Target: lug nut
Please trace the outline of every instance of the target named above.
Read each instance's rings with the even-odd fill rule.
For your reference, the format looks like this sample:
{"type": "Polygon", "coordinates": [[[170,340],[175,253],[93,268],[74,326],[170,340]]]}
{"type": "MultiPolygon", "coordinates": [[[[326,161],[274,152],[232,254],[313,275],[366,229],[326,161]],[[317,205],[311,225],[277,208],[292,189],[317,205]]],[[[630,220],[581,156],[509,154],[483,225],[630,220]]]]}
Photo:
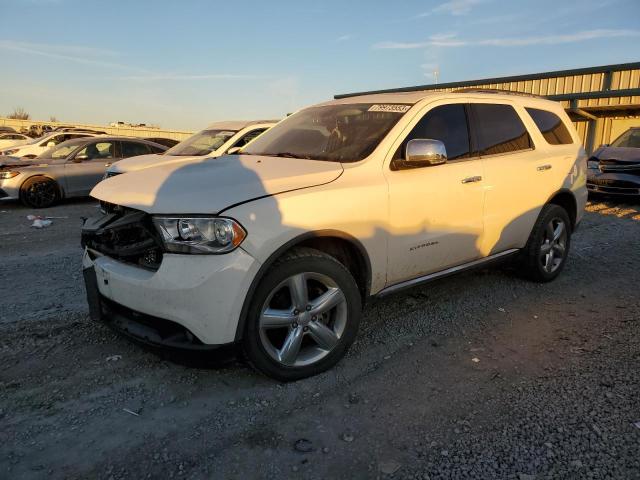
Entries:
{"type": "Polygon", "coordinates": [[[299,310],[295,309],[294,309],[293,313],[295,314],[293,315],[297,315],[299,314],[299,310]]]}
{"type": "Polygon", "coordinates": [[[298,326],[297,322],[294,322],[292,325],[293,328],[297,328],[298,326]]]}
{"type": "Polygon", "coordinates": [[[317,319],[316,315],[315,317],[314,315],[312,318],[312,321],[316,321],[317,319]]]}
{"type": "Polygon", "coordinates": [[[306,332],[308,331],[308,327],[304,326],[306,327],[303,327],[303,331],[306,332]]]}
{"type": "Polygon", "coordinates": [[[306,308],[307,311],[310,311],[311,310],[311,306],[309,305],[307,305],[306,308]]]}

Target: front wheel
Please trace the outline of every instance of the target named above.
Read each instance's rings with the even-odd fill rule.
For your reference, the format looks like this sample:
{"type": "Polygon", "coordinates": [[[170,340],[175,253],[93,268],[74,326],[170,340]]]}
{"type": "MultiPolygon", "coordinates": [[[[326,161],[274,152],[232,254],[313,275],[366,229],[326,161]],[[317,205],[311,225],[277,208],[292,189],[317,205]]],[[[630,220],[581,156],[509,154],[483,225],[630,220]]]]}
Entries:
{"type": "Polygon", "coordinates": [[[49,207],[59,200],[60,194],[57,183],[52,179],[45,177],[34,177],[25,181],[21,188],[20,197],[23,203],[27,206],[35,208],[45,208],[49,207]]]}
{"type": "Polygon", "coordinates": [[[532,231],[523,253],[523,265],[525,275],[532,280],[540,282],[548,282],[554,280],[560,273],[564,267],[569,252],[571,237],[571,222],[568,214],[565,209],[557,205],[550,204],[544,206],[532,231]]]}
{"type": "Polygon", "coordinates": [[[291,381],[315,375],[332,367],[342,358],[356,337],[361,311],[361,299],[357,284],[348,270],[334,258],[317,250],[299,247],[276,262],[260,282],[251,301],[243,341],[243,350],[248,360],[256,369],[269,376],[282,381],[291,381]]]}

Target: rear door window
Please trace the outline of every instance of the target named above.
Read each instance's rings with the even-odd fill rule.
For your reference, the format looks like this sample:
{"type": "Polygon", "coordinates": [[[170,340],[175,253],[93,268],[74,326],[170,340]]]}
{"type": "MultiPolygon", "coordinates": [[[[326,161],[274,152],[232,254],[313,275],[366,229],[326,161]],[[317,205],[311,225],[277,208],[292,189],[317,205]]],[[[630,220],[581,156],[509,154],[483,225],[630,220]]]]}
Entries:
{"type": "Polygon", "coordinates": [[[404,141],[394,156],[395,159],[403,159],[405,152],[407,143],[411,140],[416,139],[429,139],[442,141],[446,149],[448,160],[457,160],[471,157],[470,139],[465,104],[450,104],[436,107],[429,111],[416,125],[404,141]]]}
{"type": "Polygon", "coordinates": [[[262,133],[267,130],[266,128],[262,128],[260,129],[256,129],[249,132],[248,132],[239,139],[233,146],[234,147],[242,147],[246,145],[261,134],[262,133]]]}
{"type": "Polygon", "coordinates": [[[560,118],[554,113],[544,110],[532,108],[526,108],[526,110],[529,114],[547,142],[553,145],[573,144],[573,140],[568,129],[560,118]]]}
{"type": "Polygon", "coordinates": [[[122,158],[127,158],[135,156],[144,155],[151,153],[147,145],[145,144],[135,142],[121,141],[122,153],[122,158]]]}
{"type": "Polygon", "coordinates": [[[501,104],[485,104],[473,103],[471,107],[473,114],[473,124],[475,128],[478,151],[483,156],[516,152],[533,148],[533,144],[529,134],[520,117],[512,106],[501,104]]]}

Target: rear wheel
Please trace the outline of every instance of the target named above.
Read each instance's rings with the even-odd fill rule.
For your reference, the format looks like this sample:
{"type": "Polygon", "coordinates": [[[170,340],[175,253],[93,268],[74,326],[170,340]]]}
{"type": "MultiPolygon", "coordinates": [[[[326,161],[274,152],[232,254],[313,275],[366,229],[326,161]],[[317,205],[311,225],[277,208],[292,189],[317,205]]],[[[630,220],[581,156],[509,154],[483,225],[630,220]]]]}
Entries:
{"type": "Polygon", "coordinates": [[[35,208],[46,208],[52,205],[59,200],[60,194],[57,183],[52,179],[45,177],[34,177],[25,181],[21,188],[21,192],[20,197],[23,203],[27,206],[35,208]]]}
{"type": "Polygon", "coordinates": [[[554,280],[560,273],[564,267],[569,252],[571,236],[571,222],[568,214],[565,209],[557,205],[550,204],[544,206],[533,229],[527,244],[523,252],[524,256],[523,260],[524,272],[527,277],[537,282],[548,282],[554,280]]]}
{"type": "Polygon", "coordinates": [[[301,248],[293,251],[277,261],[261,281],[251,301],[243,343],[243,350],[250,363],[262,373],[282,381],[292,381],[317,374],[335,365],[344,355],[356,336],[361,310],[361,299],[357,284],[348,270],[334,258],[315,249],[301,248]]]}

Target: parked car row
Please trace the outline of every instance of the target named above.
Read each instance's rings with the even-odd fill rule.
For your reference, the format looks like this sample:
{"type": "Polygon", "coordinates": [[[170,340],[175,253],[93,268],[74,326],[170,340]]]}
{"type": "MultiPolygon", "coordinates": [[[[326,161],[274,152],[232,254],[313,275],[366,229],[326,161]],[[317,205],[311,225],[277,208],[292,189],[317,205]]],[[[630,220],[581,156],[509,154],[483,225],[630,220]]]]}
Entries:
{"type": "Polygon", "coordinates": [[[34,141],[18,145],[0,151],[0,187],[0,200],[20,200],[28,206],[39,208],[51,206],[60,199],[88,195],[91,189],[104,177],[145,168],[160,163],[182,162],[215,157],[244,146],[264,131],[274,125],[277,121],[263,121],[241,122],[217,122],[182,142],[175,142],[171,148],[157,142],[131,137],[112,137],[86,131],[65,131],[53,132],[34,141]]]}
{"type": "Polygon", "coordinates": [[[85,221],[82,232],[84,278],[91,315],[136,340],[165,348],[207,351],[231,344],[239,345],[252,366],[267,375],[287,382],[326,371],[340,360],[355,339],[364,301],[492,262],[510,259],[519,263],[521,272],[536,282],[555,280],[566,264],[572,234],[580,222],[587,197],[587,158],[575,129],[561,105],[532,96],[466,91],[462,92],[415,92],[348,97],[299,110],[240,148],[243,126],[213,126],[158,156],[125,160],[112,164],[106,177],[90,193],[101,203],[101,213],[85,221]]]}

